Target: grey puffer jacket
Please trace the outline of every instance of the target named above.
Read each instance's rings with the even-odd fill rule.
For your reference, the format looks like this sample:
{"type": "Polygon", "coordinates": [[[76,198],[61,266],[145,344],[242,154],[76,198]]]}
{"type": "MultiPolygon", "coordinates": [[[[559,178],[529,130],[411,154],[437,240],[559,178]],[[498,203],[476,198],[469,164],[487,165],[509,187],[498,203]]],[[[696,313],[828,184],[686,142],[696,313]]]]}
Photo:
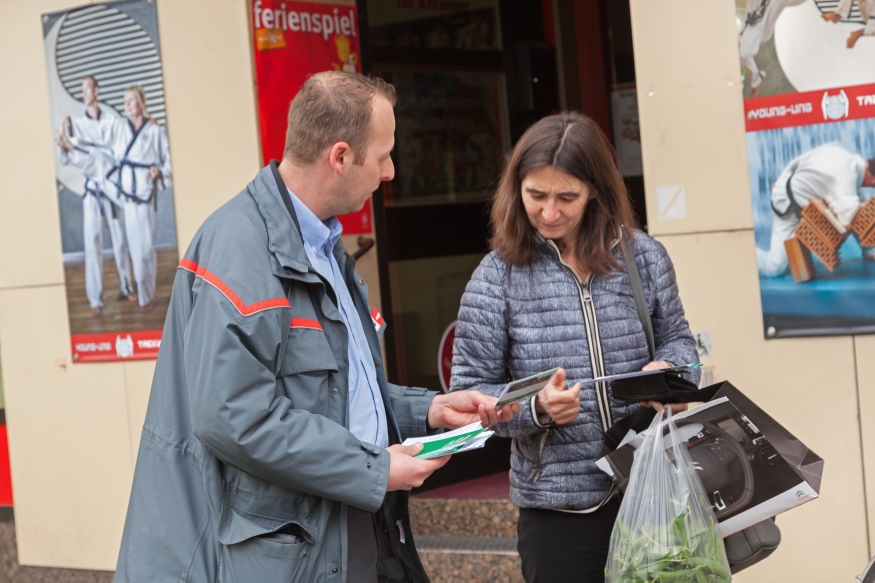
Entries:
{"type": "MultiPolygon", "coordinates": [[[[554,243],[542,240],[540,256],[530,265],[520,268],[510,266],[493,252],[486,256],[474,273],[462,298],[454,345],[451,390],[474,389],[495,396],[504,388],[507,371],[516,380],[557,367],[565,367],[567,386],[596,376],[637,371],[650,361],[646,337],[637,313],[632,288],[619,245],[613,249],[621,269],[580,282],[574,272],[562,262],[554,243]]],[[[594,465],[602,446],[605,426],[632,413],[639,405],[627,406],[611,397],[609,387],[599,387],[609,402],[609,419],[601,418],[595,386],[588,384],[583,386],[579,417],[567,425],[547,427],[539,423],[528,401],[511,421],[497,425],[498,435],[513,437],[511,467],[511,501],[519,507],[579,510],[596,506],[610,493],[610,479],[594,465]]],[[[699,359],[680,299],[673,266],[664,246],[643,232],[635,231],[632,247],[641,276],[653,325],[657,359],[679,364],[695,362],[699,359]]],[[[698,382],[697,371],[690,380],[698,382]]]]}

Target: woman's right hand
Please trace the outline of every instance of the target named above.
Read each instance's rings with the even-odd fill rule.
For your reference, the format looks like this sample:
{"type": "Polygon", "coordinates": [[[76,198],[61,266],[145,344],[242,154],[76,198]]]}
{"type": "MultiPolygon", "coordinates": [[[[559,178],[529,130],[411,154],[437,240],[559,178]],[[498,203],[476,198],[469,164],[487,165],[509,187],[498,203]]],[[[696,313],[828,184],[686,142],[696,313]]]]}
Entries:
{"type": "Polygon", "coordinates": [[[580,395],[581,385],[578,381],[573,387],[566,389],[565,384],[566,371],[560,368],[553,376],[548,383],[538,394],[536,400],[536,409],[538,413],[545,413],[551,417],[556,424],[563,425],[577,418],[580,408],[580,395]]]}

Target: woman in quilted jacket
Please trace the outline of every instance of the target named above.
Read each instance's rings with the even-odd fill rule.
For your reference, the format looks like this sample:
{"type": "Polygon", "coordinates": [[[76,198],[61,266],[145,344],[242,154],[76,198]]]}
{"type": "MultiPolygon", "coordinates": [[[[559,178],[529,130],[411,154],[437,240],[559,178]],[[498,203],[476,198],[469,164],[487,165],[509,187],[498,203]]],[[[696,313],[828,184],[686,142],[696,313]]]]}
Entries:
{"type": "Polygon", "coordinates": [[[695,362],[699,359],[678,293],[674,269],[664,246],[636,228],[632,208],[608,141],[593,121],[579,113],[565,112],[542,119],[527,130],[513,150],[504,169],[491,210],[491,250],[473,274],[461,301],[454,348],[451,390],[472,389],[497,396],[509,378],[518,379],[559,367],[549,385],[524,405],[520,414],[496,427],[499,434],[513,438],[510,480],[512,502],[520,507],[518,546],[526,582],[603,581],[610,535],[620,505],[609,480],[594,464],[602,447],[606,428],[638,407],[614,400],[607,385],[580,382],[597,377],[695,362]],[[619,242],[621,236],[629,237],[651,317],[657,357],[652,362],[619,242]]]}

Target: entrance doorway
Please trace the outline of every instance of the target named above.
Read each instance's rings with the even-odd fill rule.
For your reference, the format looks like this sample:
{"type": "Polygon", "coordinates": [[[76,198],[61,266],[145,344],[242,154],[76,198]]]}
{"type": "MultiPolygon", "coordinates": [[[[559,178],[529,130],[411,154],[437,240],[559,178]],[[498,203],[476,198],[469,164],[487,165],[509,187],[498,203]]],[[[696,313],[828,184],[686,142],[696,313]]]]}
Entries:
{"type": "MultiPolygon", "coordinates": [[[[390,382],[442,391],[439,357],[440,342],[456,317],[466,284],[489,248],[488,208],[505,156],[522,133],[539,118],[566,109],[580,110],[596,120],[617,146],[617,135],[634,145],[638,131],[628,2],[602,0],[358,0],[362,23],[362,63],[364,72],[384,78],[397,89],[395,165],[395,180],[383,184],[373,198],[383,310],[389,325],[385,336],[386,366],[390,382]]],[[[428,481],[428,489],[509,468],[509,440],[493,438],[483,450],[458,456],[428,481]]],[[[629,166],[635,156],[618,148],[618,157],[642,224],[646,223],[639,151],[637,169],[629,166]]]]}

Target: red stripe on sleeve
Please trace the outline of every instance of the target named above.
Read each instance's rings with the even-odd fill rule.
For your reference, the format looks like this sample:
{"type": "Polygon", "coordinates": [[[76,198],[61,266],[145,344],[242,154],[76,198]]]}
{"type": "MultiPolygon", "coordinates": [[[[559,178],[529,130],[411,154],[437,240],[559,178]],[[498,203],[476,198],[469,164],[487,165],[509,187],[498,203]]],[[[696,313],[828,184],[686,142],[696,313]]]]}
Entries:
{"type": "Polygon", "coordinates": [[[248,316],[261,311],[274,308],[291,308],[290,304],[287,298],[275,298],[261,301],[246,305],[238,295],[226,284],[217,276],[205,268],[190,260],[183,258],[178,267],[194,273],[222,293],[235,307],[243,316],[248,316]]]}
{"type": "Polygon", "coordinates": [[[321,324],[316,320],[309,319],[303,318],[292,318],[291,322],[290,327],[295,328],[308,328],[323,331],[321,324]]]}

